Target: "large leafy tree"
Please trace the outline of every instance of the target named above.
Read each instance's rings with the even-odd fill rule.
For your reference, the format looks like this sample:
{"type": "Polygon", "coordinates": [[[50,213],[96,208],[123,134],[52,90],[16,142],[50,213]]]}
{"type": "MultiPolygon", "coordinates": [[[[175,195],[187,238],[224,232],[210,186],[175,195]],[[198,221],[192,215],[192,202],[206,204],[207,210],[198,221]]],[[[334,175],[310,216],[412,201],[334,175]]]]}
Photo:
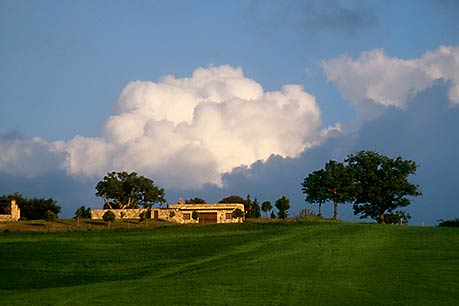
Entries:
{"type": "Polygon", "coordinates": [[[333,202],[334,209],[333,218],[336,221],[338,217],[338,203],[344,203],[349,202],[353,200],[353,184],[351,172],[349,170],[344,164],[333,160],[331,160],[325,164],[326,182],[328,198],[333,202]]]}
{"type": "Polygon", "coordinates": [[[156,204],[162,205],[165,201],[165,192],[163,188],[157,187],[151,179],[142,176],[138,176],[135,172],[130,173],[124,172],[111,172],[104,176],[102,181],[98,182],[96,186],[96,195],[101,197],[104,199],[106,207],[112,209],[137,208],[141,206],[145,208],[149,208],[156,204]]]}
{"type": "Polygon", "coordinates": [[[353,185],[351,173],[347,167],[342,163],[332,160],[331,160],[325,164],[325,168],[310,173],[304,180],[302,184],[303,188],[302,189],[306,196],[306,201],[310,203],[319,203],[319,210],[318,215],[321,215],[321,208],[322,204],[328,201],[332,201],[334,209],[333,218],[335,221],[338,217],[338,204],[352,201],[353,197],[353,185]]]}
{"type": "Polygon", "coordinates": [[[282,197],[276,200],[275,205],[275,206],[278,210],[278,217],[281,218],[285,219],[287,216],[287,212],[290,207],[290,201],[284,194],[282,197]]]}
{"type": "Polygon", "coordinates": [[[408,160],[404,160],[400,157],[392,159],[386,156],[373,151],[361,151],[353,155],[349,155],[346,160],[349,168],[352,172],[355,190],[354,214],[361,214],[361,218],[371,218],[381,223],[385,223],[385,213],[392,214],[396,208],[408,206],[411,203],[409,197],[413,197],[421,195],[417,185],[413,184],[408,181],[408,176],[415,174],[418,165],[414,161],[408,160]]]}
{"type": "Polygon", "coordinates": [[[302,190],[306,197],[305,201],[312,204],[317,203],[318,205],[318,216],[322,216],[321,208],[323,203],[327,202],[329,198],[326,173],[324,169],[320,169],[310,173],[304,180],[302,183],[302,190]]]}

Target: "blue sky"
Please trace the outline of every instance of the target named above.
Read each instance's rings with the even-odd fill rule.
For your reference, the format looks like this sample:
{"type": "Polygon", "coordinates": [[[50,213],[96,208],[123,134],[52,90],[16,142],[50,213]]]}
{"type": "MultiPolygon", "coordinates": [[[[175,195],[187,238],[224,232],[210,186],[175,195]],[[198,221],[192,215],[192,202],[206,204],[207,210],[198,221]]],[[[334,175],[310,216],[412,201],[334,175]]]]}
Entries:
{"type": "MultiPolygon", "coordinates": [[[[0,90],[2,94],[0,105],[0,151],[4,156],[0,158],[0,193],[20,192],[30,196],[55,196],[64,208],[64,214],[70,215],[85,201],[95,208],[99,204],[94,197],[93,185],[103,172],[123,166],[153,178],[169,190],[168,200],[173,203],[181,193],[199,194],[214,202],[229,193],[252,194],[260,198],[273,200],[285,192],[293,199],[292,213],[304,207],[298,181],[330,158],[340,159],[358,149],[377,149],[393,156],[420,157],[424,163],[437,163],[439,170],[445,159],[439,152],[455,151],[459,122],[445,116],[457,113],[457,103],[452,92],[459,77],[458,65],[444,63],[458,58],[456,49],[440,50],[441,46],[459,47],[459,6],[456,1],[441,0],[407,1],[328,1],[1,1],[0,6],[0,90]],[[130,131],[135,128],[124,120],[141,86],[168,88],[171,84],[162,80],[167,75],[173,76],[180,91],[199,95],[201,91],[224,90],[218,87],[202,87],[193,74],[199,68],[211,71],[213,81],[220,82],[227,72],[245,86],[226,85],[225,90],[235,90],[228,98],[219,91],[219,101],[231,109],[234,98],[265,103],[274,99],[270,93],[281,92],[287,101],[298,93],[282,92],[283,85],[298,84],[313,100],[301,93],[310,112],[301,113],[297,120],[307,120],[289,128],[306,129],[307,133],[288,137],[290,129],[279,132],[279,138],[274,139],[261,131],[251,136],[261,140],[263,149],[244,152],[243,157],[219,156],[217,144],[199,129],[206,129],[194,121],[188,122],[194,145],[197,141],[203,146],[190,150],[198,156],[209,156],[212,169],[203,166],[205,161],[156,153],[153,148],[135,164],[126,161],[129,156],[119,140],[126,131],[113,130],[115,125],[130,131]],[[194,184],[170,183],[178,179],[150,160],[168,160],[170,167],[181,167],[185,174],[201,171],[210,173],[194,184]],[[403,137],[396,143],[388,143],[388,130],[402,119],[413,123],[400,132],[425,143],[423,147],[402,145],[403,137]],[[438,114],[426,118],[416,116],[423,98],[438,93],[438,114]],[[81,165],[83,151],[101,155],[109,152],[113,159],[93,161],[99,166],[81,165]],[[288,163],[305,171],[289,177],[285,165],[276,170],[274,165],[288,163]],[[339,140],[323,134],[327,127],[340,125],[339,140]],[[329,145],[344,139],[355,141],[346,151],[329,145]],[[136,84],[123,101],[119,97],[129,83],[137,80],[145,82],[136,84]],[[271,182],[270,193],[263,184],[267,175],[285,177],[271,182]],[[292,144],[279,143],[284,138],[303,141],[301,149],[292,144]],[[186,78],[195,80],[192,90],[177,84],[186,78]],[[250,191],[240,186],[248,177],[255,182],[250,191]],[[431,151],[435,143],[432,158],[422,157],[419,151],[431,151]],[[440,131],[433,123],[452,122],[440,131]],[[322,149],[321,158],[305,158],[322,149]],[[59,192],[53,186],[57,180],[64,183],[59,192]],[[434,129],[432,138],[423,139],[429,129],[434,129]],[[361,53],[381,50],[365,58],[361,53]],[[437,138],[443,135],[448,139],[440,144],[437,138]],[[111,117],[118,116],[111,126],[107,123],[111,117]],[[372,141],[362,140],[365,131],[369,136],[372,141]],[[422,125],[414,118],[422,118],[427,121],[422,125]],[[310,110],[315,104],[321,112],[310,110]],[[258,168],[250,166],[259,159],[258,168]],[[254,90],[250,79],[258,84],[254,90]],[[361,79],[370,81],[364,86],[361,79]],[[238,93],[249,90],[246,96],[238,93]]],[[[452,201],[457,194],[447,192],[441,213],[432,215],[430,208],[416,210],[415,222],[433,223],[439,218],[457,217],[459,210],[452,201]]],[[[284,125],[281,118],[271,115],[260,121],[241,112],[226,114],[234,120],[253,119],[254,129],[275,130],[284,125]]],[[[213,135],[229,146],[246,136],[247,130],[233,135],[219,134],[213,135]]],[[[203,119],[210,115],[205,96],[194,109],[194,114],[203,109],[203,119]]],[[[420,208],[433,198],[435,193],[424,192],[424,200],[417,200],[420,208]]],[[[420,181],[441,184],[426,173],[420,173],[420,181]]],[[[446,181],[457,184],[457,177],[447,177],[446,181]]],[[[157,123],[173,115],[151,119],[157,123]]],[[[420,186],[427,191],[436,186],[420,186]]],[[[154,131],[167,131],[155,125],[154,131]]],[[[151,93],[145,100],[157,98],[151,93]]],[[[178,140],[170,148],[183,143],[178,140]]],[[[175,120],[174,133],[179,125],[175,120]]],[[[251,142],[244,138],[243,145],[251,142]]]]}

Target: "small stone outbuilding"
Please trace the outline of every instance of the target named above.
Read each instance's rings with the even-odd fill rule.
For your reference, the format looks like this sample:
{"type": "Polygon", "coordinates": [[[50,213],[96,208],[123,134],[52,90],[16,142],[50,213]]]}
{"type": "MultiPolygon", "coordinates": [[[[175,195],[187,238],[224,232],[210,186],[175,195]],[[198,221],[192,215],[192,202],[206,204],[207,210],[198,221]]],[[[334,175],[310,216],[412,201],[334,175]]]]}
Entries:
{"type": "Polygon", "coordinates": [[[116,219],[140,219],[140,214],[144,212],[148,212],[152,219],[160,219],[184,224],[191,223],[239,223],[243,222],[243,217],[233,218],[233,213],[237,208],[244,212],[244,205],[239,203],[198,204],[185,204],[181,197],[178,204],[170,204],[168,208],[134,209],[114,209],[92,210],[92,219],[102,219],[106,211],[112,211],[115,215],[116,219]],[[197,219],[193,218],[193,212],[197,212],[194,214],[197,219]]]}

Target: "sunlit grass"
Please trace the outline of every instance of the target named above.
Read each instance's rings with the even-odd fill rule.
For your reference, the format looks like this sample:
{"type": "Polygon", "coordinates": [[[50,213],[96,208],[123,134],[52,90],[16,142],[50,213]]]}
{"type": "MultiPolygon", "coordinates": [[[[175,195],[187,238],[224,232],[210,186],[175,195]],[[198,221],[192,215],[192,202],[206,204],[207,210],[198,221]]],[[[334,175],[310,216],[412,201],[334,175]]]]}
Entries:
{"type": "Polygon", "coordinates": [[[7,305],[41,304],[64,305],[258,305],[455,305],[459,293],[457,275],[459,268],[459,233],[457,229],[301,221],[281,222],[264,222],[199,226],[170,225],[166,227],[136,228],[98,231],[40,232],[9,232],[0,234],[0,295],[0,304],[7,305]]]}

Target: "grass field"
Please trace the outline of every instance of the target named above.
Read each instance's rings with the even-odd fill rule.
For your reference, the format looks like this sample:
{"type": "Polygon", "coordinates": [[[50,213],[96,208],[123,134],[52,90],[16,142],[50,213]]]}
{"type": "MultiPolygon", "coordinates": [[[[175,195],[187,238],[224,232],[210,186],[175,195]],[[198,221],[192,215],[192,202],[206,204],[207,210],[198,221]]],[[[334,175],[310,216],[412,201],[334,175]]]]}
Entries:
{"type": "Polygon", "coordinates": [[[184,226],[180,225],[106,231],[26,232],[0,232],[0,305],[354,305],[459,305],[459,230],[454,228],[415,227],[366,224],[293,222],[283,223],[264,223],[249,222],[242,224],[184,226]]]}

